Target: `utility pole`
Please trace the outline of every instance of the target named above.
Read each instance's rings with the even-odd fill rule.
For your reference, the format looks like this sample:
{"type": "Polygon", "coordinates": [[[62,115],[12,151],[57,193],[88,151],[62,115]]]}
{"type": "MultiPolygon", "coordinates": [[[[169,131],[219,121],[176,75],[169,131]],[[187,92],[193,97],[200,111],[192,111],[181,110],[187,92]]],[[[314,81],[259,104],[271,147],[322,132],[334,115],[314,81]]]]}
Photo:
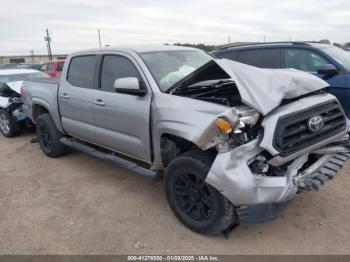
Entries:
{"type": "Polygon", "coordinates": [[[31,57],[32,59],[31,58],[33,64],[34,62],[34,50],[30,50],[31,57]]]}
{"type": "Polygon", "coordinates": [[[50,42],[52,41],[51,37],[50,37],[48,29],[46,29],[46,35],[44,39],[47,45],[48,54],[49,60],[52,60],[52,55],[50,42]]]}
{"type": "Polygon", "coordinates": [[[98,29],[98,33],[99,45],[101,48],[101,42],[100,29],[98,29]]]}
{"type": "Polygon", "coordinates": [[[228,44],[232,43],[231,42],[230,35],[228,35],[228,44]]]}

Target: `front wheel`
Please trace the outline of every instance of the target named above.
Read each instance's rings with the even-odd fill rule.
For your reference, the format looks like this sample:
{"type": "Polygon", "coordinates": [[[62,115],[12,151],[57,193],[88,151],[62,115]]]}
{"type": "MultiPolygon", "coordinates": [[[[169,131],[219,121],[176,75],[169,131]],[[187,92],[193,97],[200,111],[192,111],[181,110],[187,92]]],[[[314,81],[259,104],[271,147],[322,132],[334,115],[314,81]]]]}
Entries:
{"type": "Polygon", "coordinates": [[[16,120],[11,113],[3,109],[0,109],[0,130],[2,134],[6,137],[14,137],[19,135],[20,133],[20,125],[16,120]]]}
{"type": "Polygon", "coordinates": [[[205,182],[205,179],[213,162],[215,156],[208,152],[196,150],[198,151],[191,151],[178,157],[172,161],[166,169],[165,178],[165,190],[167,198],[171,208],[179,220],[186,226],[192,230],[199,233],[212,235],[222,233],[230,227],[238,223],[235,208],[225,197],[214,188],[205,182]]]}
{"type": "Polygon", "coordinates": [[[59,141],[63,136],[57,129],[54,123],[49,114],[46,113],[39,116],[36,122],[36,129],[38,141],[42,150],[47,156],[52,157],[56,157],[66,154],[67,150],[66,146],[59,141]]]}

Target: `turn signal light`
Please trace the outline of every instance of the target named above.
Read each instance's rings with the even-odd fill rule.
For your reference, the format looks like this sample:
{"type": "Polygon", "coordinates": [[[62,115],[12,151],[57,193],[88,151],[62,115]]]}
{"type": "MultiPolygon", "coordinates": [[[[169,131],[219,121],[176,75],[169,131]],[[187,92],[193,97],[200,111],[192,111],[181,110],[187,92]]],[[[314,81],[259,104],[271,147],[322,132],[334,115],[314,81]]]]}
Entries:
{"type": "Polygon", "coordinates": [[[222,118],[217,118],[215,122],[217,127],[221,130],[226,133],[228,133],[232,132],[233,128],[229,122],[222,118]]]}

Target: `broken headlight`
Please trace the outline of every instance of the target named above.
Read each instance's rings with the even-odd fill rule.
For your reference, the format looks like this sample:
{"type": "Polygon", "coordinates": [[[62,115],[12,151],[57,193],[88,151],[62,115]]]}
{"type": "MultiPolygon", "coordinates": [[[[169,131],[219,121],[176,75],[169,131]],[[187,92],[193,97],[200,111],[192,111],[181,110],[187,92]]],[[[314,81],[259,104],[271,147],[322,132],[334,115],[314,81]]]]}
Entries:
{"type": "Polygon", "coordinates": [[[255,127],[257,123],[260,118],[260,114],[255,110],[247,106],[242,106],[238,107],[233,107],[232,110],[227,111],[221,116],[216,119],[215,124],[220,130],[225,140],[219,145],[219,149],[221,152],[230,150],[242,144],[246,143],[250,141],[256,137],[259,129],[255,127]]]}
{"type": "Polygon", "coordinates": [[[260,113],[255,110],[247,106],[241,106],[239,107],[233,107],[231,111],[226,111],[224,115],[220,116],[216,119],[216,124],[219,129],[225,133],[232,133],[230,132],[239,133],[243,131],[241,130],[247,127],[255,126],[258,121],[260,117],[260,113]]]}

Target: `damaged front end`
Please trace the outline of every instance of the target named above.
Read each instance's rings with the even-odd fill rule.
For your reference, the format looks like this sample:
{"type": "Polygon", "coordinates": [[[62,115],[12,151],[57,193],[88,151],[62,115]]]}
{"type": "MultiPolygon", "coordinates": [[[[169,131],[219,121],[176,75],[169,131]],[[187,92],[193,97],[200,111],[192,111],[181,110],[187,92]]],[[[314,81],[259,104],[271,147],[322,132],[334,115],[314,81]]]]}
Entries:
{"type": "Polygon", "coordinates": [[[0,88],[0,109],[4,110],[8,112],[13,115],[14,119],[18,122],[22,121],[26,119],[26,116],[24,115],[22,107],[23,103],[23,99],[20,95],[19,90],[22,85],[22,81],[17,81],[13,82],[9,82],[5,84],[3,84],[0,88]]]}
{"type": "MultiPolygon", "coordinates": [[[[217,154],[205,181],[224,195],[235,206],[241,223],[248,224],[263,222],[275,219],[300,192],[317,190],[327,181],[332,179],[349,158],[348,127],[347,119],[337,99],[327,92],[328,84],[314,75],[295,70],[277,70],[261,69],[226,60],[217,60],[206,65],[194,72],[172,88],[170,94],[177,96],[200,100],[191,102],[186,108],[186,117],[180,113],[186,100],[177,99],[176,110],[171,111],[171,125],[167,124],[168,130],[176,123],[187,123],[177,133],[180,137],[184,137],[203,150],[211,150],[215,147],[217,154]],[[214,103],[225,106],[226,110],[214,116],[207,114],[214,103]],[[183,136],[183,130],[191,130],[187,136],[183,136]],[[201,103],[207,101],[212,103],[201,103]]],[[[161,113],[169,112],[169,105],[163,105],[161,113]]]]}
{"type": "Polygon", "coordinates": [[[237,207],[237,212],[242,224],[252,224],[268,221],[278,217],[297,194],[308,191],[318,190],[327,181],[332,179],[350,157],[347,128],[347,120],[341,107],[336,99],[327,93],[306,97],[279,107],[263,118],[259,118],[251,110],[248,116],[248,124],[243,124],[247,117],[237,115],[237,109],[229,110],[217,119],[225,118],[234,128],[221,135],[221,143],[217,144],[218,154],[205,181],[217,189],[237,207]],[[321,124],[316,122],[320,119],[324,122],[321,124]]]}

